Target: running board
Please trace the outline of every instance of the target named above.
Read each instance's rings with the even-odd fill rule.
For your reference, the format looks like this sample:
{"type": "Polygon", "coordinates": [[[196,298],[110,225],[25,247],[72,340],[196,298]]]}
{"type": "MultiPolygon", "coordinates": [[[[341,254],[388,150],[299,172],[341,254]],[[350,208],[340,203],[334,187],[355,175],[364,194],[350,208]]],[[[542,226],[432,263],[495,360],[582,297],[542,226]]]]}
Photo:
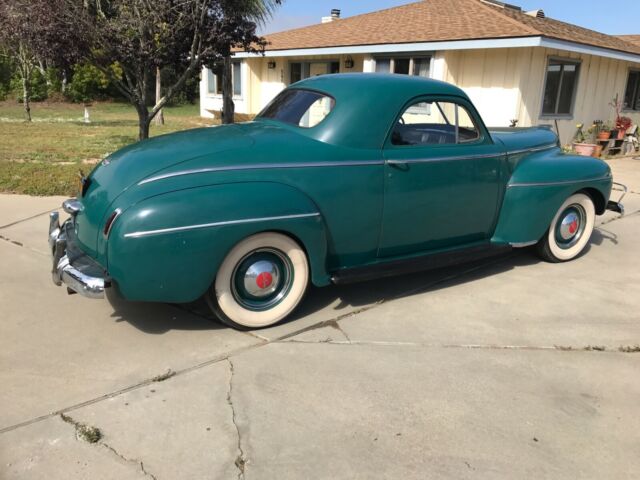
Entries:
{"type": "Polygon", "coordinates": [[[465,263],[476,260],[503,255],[513,250],[511,245],[484,244],[458,250],[436,253],[423,256],[391,261],[367,266],[342,269],[335,273],[331,279],[334,284],[342,285],[375,279],[447,267],[465,263]]]}

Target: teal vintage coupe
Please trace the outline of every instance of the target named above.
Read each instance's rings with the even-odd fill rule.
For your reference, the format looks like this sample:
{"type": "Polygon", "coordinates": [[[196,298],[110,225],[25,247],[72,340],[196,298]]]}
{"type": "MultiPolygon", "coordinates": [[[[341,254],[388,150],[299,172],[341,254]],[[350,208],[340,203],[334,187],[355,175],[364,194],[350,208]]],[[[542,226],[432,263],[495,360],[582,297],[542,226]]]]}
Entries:
{"type": "Polygon", "coordinates": [[[114,287],[129,300],[183,303],[205,297],[216,317],[236,328],[266,327],[283,320],[299,305],[310,282],[319,287],[453,264],[534,244],[544,260],[561,263],[581,254],[593,232],[595,217],[608,209],[623,213],[621,204],[611,201],[612,177],[609,166],[599,159],[562,154],[556,134],[546,128],[488,130],[466,94],[457,87],[442,82],[401,75],[347,74],[319,76],[299,82],[282,91],[252,122],[174,133],[133,144],[109,156],[85,178],[78,198],[65,201],[62,208],[71,216],[60,226],[57,213],[51,214],[49,239],[53,255],[53,282],[91,298],[103,297],[105,288],[114,287]]]}

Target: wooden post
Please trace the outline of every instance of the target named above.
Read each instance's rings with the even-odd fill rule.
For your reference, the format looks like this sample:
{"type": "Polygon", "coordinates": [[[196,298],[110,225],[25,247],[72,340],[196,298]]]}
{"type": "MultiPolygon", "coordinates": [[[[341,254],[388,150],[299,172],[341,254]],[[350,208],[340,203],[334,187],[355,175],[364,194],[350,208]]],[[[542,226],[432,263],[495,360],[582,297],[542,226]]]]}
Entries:
{"type": "MultiPolygon", "coordinates": [[[[158,66],[156,69],[156,84],[155,99],[156,105],[160,101],[161,97],[161,71],[158,66]]],[[[164,125],[163,109],[160,109],[156,115],[154,121],[156,125],[164,125]]]]}

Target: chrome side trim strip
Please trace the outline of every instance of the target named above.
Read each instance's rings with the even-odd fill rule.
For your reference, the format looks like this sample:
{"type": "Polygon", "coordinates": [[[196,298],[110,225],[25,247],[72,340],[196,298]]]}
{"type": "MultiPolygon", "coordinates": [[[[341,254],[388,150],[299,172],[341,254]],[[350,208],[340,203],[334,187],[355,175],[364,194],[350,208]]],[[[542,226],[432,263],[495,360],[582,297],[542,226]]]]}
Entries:
{"type": "Polygon", "coordinates": [[[229,225],[251,223],[289,219],[306,218],[320,216],[320,213],[316,212],[315,213],[299,214],[288,215],[234,220],[193,225],[145,231],[136,232],[125,234],[124,237],[129,238],[137,238],[152,235],[184,231],[207,228],[229,225]]]}
{"type": "Polygon", "coordinates": [[[450,161],[469,160],[486,158],[501,157],[505,155],[504,153],[490,153],[486,154],[469,155],[447,156],[425,158],[403,159],[393,159],[387,160],[387,163],[392,165],[413,164],[421,163],[442,162],[450,161]]]}
{"type": "Polygon", "coordinates": [[[138,185],[149,183],[164,179],[181,176],[204,173],[233,171],[252,170],[275,169],[308,168],[335,167],[344,166],[344,167],[378,165],[384,165],[382,160],[363,160],[359,161],[327,161],[294,163],[278,163],[260,164],[234,165],[187,170],[162,174],[140,181],[138,185]]]}
{"type": "Polygon", "coordinates": [[[526,153],[532,153],[551,149],[556,148],[558,148],[557,144],[553,143],[555,144],[550,144],[542,146],[524,149],[519,150],[515,150],[506,152],[507,155],[514,155],[526,153]]]}
{"type": "Polygon", "coordinates": [[[597,181],[610,179],[609,175],[600,177],[586,179],[572,180],[552,182],[540,182],[522,183],[518,183],[508,184],[506,188],[517,187],[526,187],[545,186],[566,185],[570,184],[597,181]]]}
{"type": "Polygon", "coordinates": [[[554,148],[558,148],[556,144],[549,144],[543,146],[511,151],[503,153],[494,153],[471,155],[447,156],[426,158],[406,159],[392,159],[387,161],[388,164],[407,164],[424,163],[449,161],[468,160],[488,158],[497,157],[501,157],[507,155],[512,155],[524,153],[532,153],[546,150],[554,148]]]}

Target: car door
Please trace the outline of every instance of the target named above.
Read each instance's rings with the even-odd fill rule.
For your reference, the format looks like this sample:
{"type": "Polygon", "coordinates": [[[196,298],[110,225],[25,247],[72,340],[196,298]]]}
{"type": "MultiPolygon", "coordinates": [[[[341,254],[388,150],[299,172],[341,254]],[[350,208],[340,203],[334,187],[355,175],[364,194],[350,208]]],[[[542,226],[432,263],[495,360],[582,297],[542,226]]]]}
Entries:
{"type": "Polygon", "coordinates": [[[425,97],[412,100],[406,105],[392,128],[384,146],[385,196],[378,256],[385,257],[423,252],[475,243],[490,238],[496,221],[498,206],[502,192],[501,173],[505,159],[503,147],[494,143],[471,103],[461,97],[425,97]]]}

